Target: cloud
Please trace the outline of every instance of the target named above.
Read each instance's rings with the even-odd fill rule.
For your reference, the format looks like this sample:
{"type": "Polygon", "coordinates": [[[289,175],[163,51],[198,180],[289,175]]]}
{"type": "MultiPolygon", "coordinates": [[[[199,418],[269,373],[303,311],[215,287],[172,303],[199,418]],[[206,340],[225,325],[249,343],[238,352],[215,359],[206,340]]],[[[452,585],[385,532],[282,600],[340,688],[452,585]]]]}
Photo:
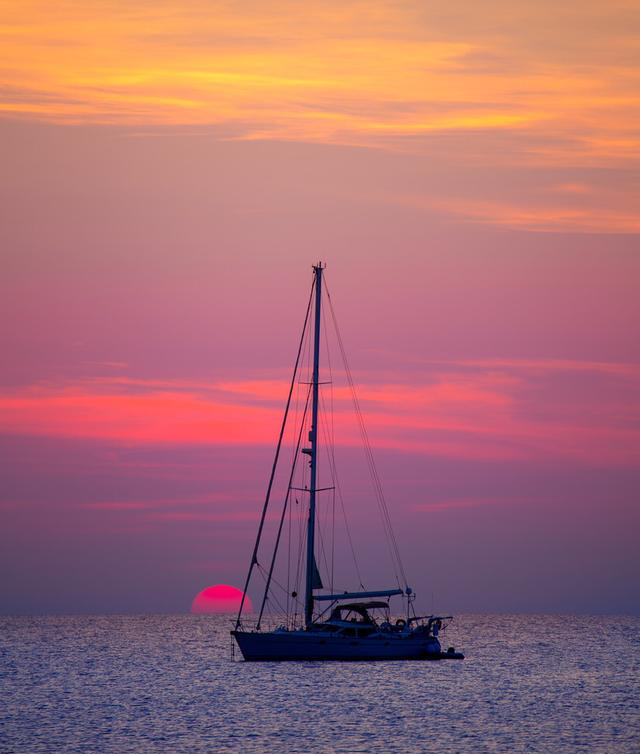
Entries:
{"type": "Polygon", "coordinates": [[[451,510],[481,507],[494,505],[503,502],[499,499],[480,498],[466,498],[445,500],[441,500],[434,502],[417,503],[411,506],[411,510],[415,512],[426,513],[431,513],[451,510]]]}
{"type": "Polygon", "coordinates": [[[407,194],[397,193],[380,197],[382,201],[446,214],[470,222],[522,231],[600,234],[640,234],[640,216],[635,208],[636,196],[633,190],[626,187],[626,181],[620,180],[617,185],[593,187],[589,188],[582,184],[565,184],[547,187],[542,191],[536,185],[534,180],[530,180],[527,190],[515,199],[505,199],[503,183],[494,191],[495,198],[480,198],[460,192],[447,198],[442,193],[422,194],[417,193],[407,194]]]}
{"type": "Polygon", "coordinates": [[[209,506],[219,504],[226,504],[236,501],[236,496],[230,494],[218,492],[196,495],[184,495],[179,497],[165,498],[155,496],[147,498],[120,500],[106,500],[87,502],[82,502],[81,507],[85,509],[108,511],[163,511],[167,513],[166,509],[180,509],[186,506],[209,506]]]}
{"type": "MultiPolygon", "coordinates": [[[[365,384],[358,392],[371,441],[377,448],[409,453],[485,460],[510,459],[569,459],[574,462],[612,465],[637,463],[640,453],[640,436],[636,420],[640,413],[640,372],[639,365],[561,360],[484,359],[425,364],[422,374],[413,374],[410,382],[392,381],[365,384]]],[[[109,440],[126,445],[205,445],[246,446],[274,445],[287,392],[286,382],[259,379],[205,383],[179,380],[144,380],[115,377],[5,391],[0,397],[0,421],[6,434],[109,440]]],[[[335,433],[336,443],[351,446],[360,445],[359,429],[352,412],[350,391],[342,388],[333,388],[334,424],[320,423],[323,434],[335,433]]],[[[302,404],[298,399],[296,422],[300,420],[302,404]]],[[[329,394],[324,399],[328,409],[329,394]]]]}
{"type": "Polygon", "coordinates": [[[118,382],[105,391],[105,381],[93,385],[85,383],[66,385],[58,388],[37,386],[4,395],[0,400],[0,414],[5,432],[74,438],[79,437],[117,440],[127,443],[187,443],[261,444],[273,437],[278,420],[278,413],[271,408],[228,403],[203,397],[195,392],[186,392],[180,382],[172,391],[153,388],[134,394],[118,391],[118,382]]]}
{"type": "Polygon", "coordinates": [[[4,114],[59,122],[137,125],[228,125],[236,139],[279,139],[384,146],[384,139],[446,131],[507,131],[531,126],[570,137],[575,150],[638,148],[638,136],[626,126],[631,109],[638,108],[638,73],[633,61],[633,15],[625,24],[612,21],[624,17],[624,5],[612,10],[602,24],[597,2],[562,11],[567,32],[560,48],[555,26],[549,26],[545,9],[531,2],[514,11],[512,4],[496,3],[495,17],[501,17],[502,33],[488,27],[479,8],[466,4],[453,25],[446,7],[434,7],[428,14],[421,3],[359,5],[331,2],[302,7],[293,2],[248,5],[241,11],[225,3],[165,3],[160,7],[138,0],[124,7],[119,3],[47,3],[42,0],[28,0],[4,10],[3,56],[8,88],[1,108],[4,114]],[[576,29],[591,37],[585,46],[576,29]]]}
{"type": "MultiPolygon", "coordinates": [[[[0,65],[4,72],[0,117],[68,126],[89,125],[141,139],[154,139],[160,134],[238,142],[272,141],[364,148],[387,154],[421,156],[422,178],[410,189],[413,179],[376,178],[384,205],[405,204],[462,221],[529,232],[639,233],[636,179],[640,152],[640,73],[635,61],[639,19],[626,3],[609,4],[604,18],[601,3],[592,0],[559,8],[543,2],[491,2],[492,11],[469,3],[389,3],[330,2],[300,5],[292,2],[234,4],[168,1],[159,6],[143,0],[53,4],[38,0],[25,0],[1,10],[0,65]]],[[[368,185],[356,192],[360,201],[370,189],[368,185]]],[[[249,212],[250,193],[240,211],[249,212]]],[[[332,186],[333,197],[346,187],[332,186]]]]}
{"type": "Polygon", "coordinates": [[[533,206],[529,203],[516,204],[498,201],[469,201],[457,199],[448,203],[435,200],[432,205],[480,223],[523,230],[542,232],[617,233],[633,234],[640,233],[640,217],[637,212],[620,210],[613,207],[571,206],[563,206],[556,203],[545,206],[533,206]]]}
{"type": "Polygon", "coordinates": [[[490,359],[464,359],[441,361],[428,361],[422,362],[438,365],[448,365],[458,367],[480,368],[487,369],[504,369],[534,373],[557,372],[586,372],[610,374],[614,376],[627,377],[634,379],[640,379],[640,364],[617,362],[608,362],[568,359],[535,359],[494,358],[490,359]]]}

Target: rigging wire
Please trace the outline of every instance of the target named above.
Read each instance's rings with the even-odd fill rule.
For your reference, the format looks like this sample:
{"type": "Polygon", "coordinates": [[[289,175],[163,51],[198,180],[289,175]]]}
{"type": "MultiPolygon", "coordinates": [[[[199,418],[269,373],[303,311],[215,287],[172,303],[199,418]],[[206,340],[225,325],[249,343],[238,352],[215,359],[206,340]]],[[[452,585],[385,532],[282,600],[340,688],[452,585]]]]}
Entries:
{"type": "MultiPolygon", "coordinates": [[[[329,374],[330,396],[330,409],[329,413],[331,425],[330,428],[330,441],[325,444],[331,456],[335,456],[335,422],[333,373],[331,359],[331,349],[329,345],[328,330],[326,319],[325,307],[322,307],[321,313],[322,315],[323,329],[327,362],[329,374]]],[[[335,511],[336,493],[335,488],[336,484],[335,475],[335,467],[331,468],[331,462],[329,459],[329,464],[332,477],[331,522],[331,550],[330,587],[332,594],[334,590],[335,541],[335,511]]]]}
{"type": "Polygon", "coordinates": [[[288,519],[287,544],[288,542],[287,551],[287,598],[286,608],[287,621],[289,616],[290,600],[291,592],[292,592],[290,579],[291,573],[291,546],[292,524],[292,510],[293,506],[289,504],[288,511],[288,519]]]}
{"type": "MultiPolygon", "coordinates": [[[[299,594],[304,577],[303,574],[304,568],[304,555],[306,551],[306,545],[307,523],[305,514],[306,510],[306,506],[301,504],[296,497],[297,525],[297,535],[298,547],[296,563],[295,582],[295,591],[299,594]]],[[[308,493],[307,479],[309,468],[308,464],[304,463],[301,467],[301,471],[299,477],[299,482],[296,486],[302,491],[308,493]]]]}
{"type": "Polygon", "coordinates": [[[276,450],[259,525],[251,560],[235,625],[236,630],[239,628],[247,591],[254,566],[258,564],[257,556],[263,530],[279,457],[288,416],[303,344],[308,323],[315,286],[315,277],[314,275],[304,321],[303,329],[297,352],[294,369],[276,450]]]}
{"type": "Polygon", "coordinates": [[[257,623],[256,630],[260,630],[260,625],[272,578],[281,536],[292,488],[292,483],[296,468],[302,437],[302,433],[307,412],[311,390],[311,385],[308,391],[307,398],[298,436],[296,447],[296,452],[295,460],[290,475],[288,483],[274,548],[270,565],[265,589],[257,623]]]}
{"type": "MultiPolygon", "coordinates": [[[[301,603],[297,598],[302,576],[303,554],[305,550],[307,529],[302,505],[295,498],[297,514],[291,501],[293,480],[297,470],[302,435],[308,419],[308,408],[312,385],[309,377],[311,370],[311,342],[310,313],[316,282],[314,275],[283,419],[253,553],[236,622],[238,629],[252,572],[255,566],[266,584],[257,624],[259,630],[266,605],[271,596],[279,609],[283,611],[288,625],[290,620],[289,607],[292,598],[293,622],[295,626],[301,603]],[[292,443],[292,466],[278,527],[275,546],[268,572],[258,561],[258,554],[286,427],[291,425],[289,414],[293,413],[293,431],[298,443],[292,443]],[[282,586],[273,575],[279,546],[288,511],[287,586],[282,586]],[[292,561],[292,527],[296,518],[298,523],[298,550],[293,592],[291,591],[292,561]],[[301,397],[301,374],[305,362],[308,388],[299,425],[301,397]],[[272,583],[286,594],[286,607],[283,607],[271,588],[272,583]]],[[[365,590],[346,514],[346,510],[337,472],[335,453],[335,422],[333,377],[326,315],[323,307],[321,311],[327,362],[330,379],[330,423],[327,419],[326,400],[321,392],[322,418],[317,421],[325,442],[329,471],[332,481],[332,495],[331,516],[328,506],[320,507],[318,521],[327,529],[331,519],[331,547],[329,564],[321,525],[318,529],[319,547],[325,569],[330,576],[331,592],[334,586],[336,495],[340,504],[345,525],[345,529],[360,587],[365,590]]],[[[384,533],[391,558],[391,564],[399,585],[403,582],[407,589],[407,581],[380,478],[376,467],[370,442],[328,287],[326,287],[326,299],[329,304],[330,314],[353,403],[376,499],[382,516],[384,533]]],[[[300,489],[308,493],[306,463],[299,472],[301,479],[300,489]]]]}
{"type": "MultiPolygon", "coordinates": [[[[296,382],[295,399],[295,406],[293,428],[291,447],[291,467],[293,468],[297,459],[297,446],[295,439],[298,435],[298,420],[301,420],[300,429],[304,426],[305,417],[300,417],[300,412],[302,385],[301,375],[299,375],[296,382]]],[[[287,541],[287,617],[289,613],[289,603],[291,592],[292,538],[293,505],[289,505],[287,541]]],[[[305,328],[305,340],[302,354],[301,365],[307,364],[307,374],[305,379],[308,381],[309,358],[311,335],[311,327],[305,328]]],[[[304,402],[308,401],[308,387],[307,390],[307,396],[304,402]]]]}
{"type": "MultiPolygon", "coordinates": [[[[258,563],[257,568],[258,572],[263,578],[266,584],[268,580],[265,568],[258,563]]],[[[286,612],[284,608],[276,596],[272,593],[272,598],[283,615],[286,616],[286,612]]],[[[285,589],[281,585],[277,584],[274,579],[274,583],[282,589],[285,589]]]]}
{"type": "Polygon", "coordinates": [[[365,588],[359,566],[348,520],[343,496],[336,465],[335,454],[335,447],[332,445],[329,457],[329,463],[333,480],[333,484],[339,500],[345,527],[345,531],[349,545],[359,585],[364,590],[365,588]]]}
{"type": "Polygon", "coordinates": [[[404,583],[405,590],[409,588],[396,538],[394,533],[388,508],[384,494],[381,481],[378,473],[361,409],[359,403],[352,374],[349,365],[328,287],[324,285],[338,344],[345,370],[365,451],[365,455],[371,476],[376,497],[381,512],[392,565],[398,584],[404,583]]]}

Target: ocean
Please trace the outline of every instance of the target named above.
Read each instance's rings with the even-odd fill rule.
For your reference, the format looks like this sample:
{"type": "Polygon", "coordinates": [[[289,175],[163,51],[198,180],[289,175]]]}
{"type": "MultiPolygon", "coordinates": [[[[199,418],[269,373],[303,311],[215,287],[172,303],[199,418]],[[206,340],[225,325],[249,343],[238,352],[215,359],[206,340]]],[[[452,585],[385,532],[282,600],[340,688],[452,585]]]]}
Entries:
{"type": "Polygon", "coordinates": [[[411,753],[479,754],[483,752],[577,754],[637,754],[640,750],[640,617],[621,616],[459,615],[441,644],[465,651],[464,661],[329,663],[247,663],[231,658],[231,616],[141,615],[137,616],[0,617],[0,752],[15,754],[197,754],[298,752],[303,753],[411,753]]]}

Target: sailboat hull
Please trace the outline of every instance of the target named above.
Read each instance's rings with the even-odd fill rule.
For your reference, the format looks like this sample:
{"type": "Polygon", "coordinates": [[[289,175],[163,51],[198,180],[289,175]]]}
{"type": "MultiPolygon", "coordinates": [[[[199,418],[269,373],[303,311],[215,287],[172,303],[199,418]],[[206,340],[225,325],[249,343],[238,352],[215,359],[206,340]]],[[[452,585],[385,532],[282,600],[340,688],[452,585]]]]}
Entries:
{"type": "Polygon", "coordinates": [[[443,653],[437,639],[421,637],[414,635],[389,635],[377,634],[369,637],[357,638],[340,635],[301,630],[301,631],[264,632],[231,631],[246,661],[326,661],[403,660],[435,660],[452,657],[450,653],[443,653]]]}

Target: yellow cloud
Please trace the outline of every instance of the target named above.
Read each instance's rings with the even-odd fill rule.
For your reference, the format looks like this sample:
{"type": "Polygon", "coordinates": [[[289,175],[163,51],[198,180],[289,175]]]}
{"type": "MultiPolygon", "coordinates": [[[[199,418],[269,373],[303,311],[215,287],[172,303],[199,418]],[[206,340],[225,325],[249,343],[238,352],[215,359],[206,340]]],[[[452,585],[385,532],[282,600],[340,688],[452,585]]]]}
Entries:
{"type": "Polygon", "coordinates": [[[146,0],[77,3],[24,0],[20,3],[0,3],[0,63],[6,87],[1,109],[7,116],[37,117],[60,123],[113,123],[127,125],[228,125],[236,138],[272,138],[384,146],[384,138],[415,137],[438,131],[545,129],[581,136],[573,149],[607,157],[639,147],[638,135],[622,131],[621,112],[638,106],[639,76],[623,55],[621,64],[612,63],[612,45],[626,51],[627,38],[599,32],[591,5],[575,8],[575,15],[592,23],[593,44],[584,50],[568,28],[564,59],[558,53],[557,29],[544,26],[533,2],[515,10],[508,4],[495,3],[496,30],[508,22],[506,33],[488,33],[480,12],[473,4],[461,4],[456,31],[451,26],[449,4],[435,4],[430,15],[419,2],[405,4],[330,2],[302,6],[293,2],[231,4],[192,0],[151,3],[146,0]]]}
{"type": "MultiPolygon", "coordinates": [[[[486,177],[501,169],[526,171],[533,193],[530,197],[490,196],[495,179],[488,176],[481,197],[466,196],[463,180],[455,198],[427,197],[427,206],[483,222],[525,229],[638,232],[638,218],[627,180],[605,207],[595,189],[586,193],[566,188],[598,180],[575,171],[637,169],[640,151],[640,70],[637,63],[640,17],[626,0],[611,0],[606,10],[595,0],[557,5],[548,0],[470,2],[450,0],[435,3],[338,0],[303,4],[287,1],[247,0],[241,4],[210,0],[100,0],[74,1],[23,0],[19,3],[0,0],[0,70],[3,82],[0,117],[39,120],[61,124],[113,125],[138,132],[141,127],[210,127],[227,139],[292,141],[374,148],[420,154],[426,163],[445,152],[449,165],[482,166],[486,177]],[[535,194],[539,169],[550,171],[547,183],[566,189],[551,189],[548,208],[535,194]],[[584,198],[558,208],[558,193],[584,198]]],[[[417,194],[408,200],[415,205],[426,203],[417,194]]],[[[404,201],[401,190],[387,201],[404,201]]]]}

